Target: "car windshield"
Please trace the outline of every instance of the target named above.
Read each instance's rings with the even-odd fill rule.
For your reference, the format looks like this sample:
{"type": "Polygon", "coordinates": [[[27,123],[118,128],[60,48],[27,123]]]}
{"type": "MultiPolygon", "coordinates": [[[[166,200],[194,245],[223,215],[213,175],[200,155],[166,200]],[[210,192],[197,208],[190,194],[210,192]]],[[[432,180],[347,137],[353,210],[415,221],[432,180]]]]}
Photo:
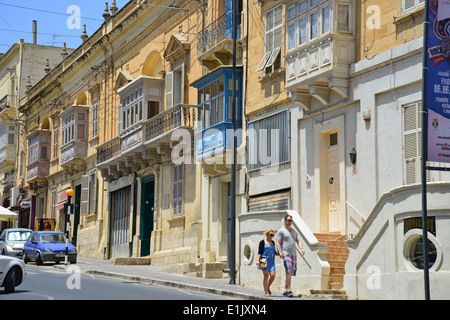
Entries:
{"type": "Polygon", "coordinates": [[[15,231],[11,232],[8,232],[7,239],[7,240],[12,241],[26,241],[31,232],[29,231],[15,231]]]}
{"type": "Polygon", "coordinates": [[[40,242],[43,243],[65,243],[66,238],[64,234],[60,233],[56,233],[54,234],[41,234],[40,237],[40,242]]]}

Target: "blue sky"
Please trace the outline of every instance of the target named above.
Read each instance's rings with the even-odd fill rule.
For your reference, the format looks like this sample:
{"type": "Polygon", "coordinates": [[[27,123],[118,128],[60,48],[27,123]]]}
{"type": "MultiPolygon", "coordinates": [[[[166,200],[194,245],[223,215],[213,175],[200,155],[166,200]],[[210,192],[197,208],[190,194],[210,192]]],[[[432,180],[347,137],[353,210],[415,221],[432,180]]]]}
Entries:
{"type": "MultiPolygon", "coordinates": [[[[83,31],[83,25],[87,24],[87,34],[90,36],[100,27],[104,20],[102,16],[107,1],[111,5],[113,0],[44,0],[40,1],[32,0],[0,0],[0,53],[6,53],[12,45],[22,39],[27,43],[32,43],[32,21],[36,19],[38,32],[37,39],[37,44],[62,47],[65,41],[68,48],[75,48],[79,46],[82,41],[80,37],[83,31]],[[78,10],[80,13],[78,18],[78,10]]],[[[130,0],[116,0],[116,4],[119,10],[130,0]]]]}

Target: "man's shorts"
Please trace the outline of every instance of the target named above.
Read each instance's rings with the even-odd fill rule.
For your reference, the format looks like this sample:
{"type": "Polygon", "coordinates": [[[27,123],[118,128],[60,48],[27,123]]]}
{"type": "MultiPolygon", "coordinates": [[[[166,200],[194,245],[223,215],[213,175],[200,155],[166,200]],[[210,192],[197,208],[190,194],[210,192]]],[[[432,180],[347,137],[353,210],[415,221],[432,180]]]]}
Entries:
{"type": "Polygon", "coordinates": [[[283,262],[284,260],[284,265],[286,272],[287,273],[291,273],[292,276],[296,276],[297,266],[297,256],[295,255],[285,254],[284,257],[283,262]]]}

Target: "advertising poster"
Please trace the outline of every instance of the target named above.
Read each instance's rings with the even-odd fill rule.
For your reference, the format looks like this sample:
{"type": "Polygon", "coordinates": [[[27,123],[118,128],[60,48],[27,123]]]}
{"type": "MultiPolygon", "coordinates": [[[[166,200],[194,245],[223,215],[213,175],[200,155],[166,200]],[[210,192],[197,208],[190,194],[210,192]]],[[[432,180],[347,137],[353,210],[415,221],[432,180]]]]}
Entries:
{"type": "Polygon", "coordinates": [[[427,160],[438,162],[450,162],[450,0],[431,0],[429,3],[429,22],[427,51],[428,55],[427,62],[427,99],[428,121],[428,141],[427,160]]]}

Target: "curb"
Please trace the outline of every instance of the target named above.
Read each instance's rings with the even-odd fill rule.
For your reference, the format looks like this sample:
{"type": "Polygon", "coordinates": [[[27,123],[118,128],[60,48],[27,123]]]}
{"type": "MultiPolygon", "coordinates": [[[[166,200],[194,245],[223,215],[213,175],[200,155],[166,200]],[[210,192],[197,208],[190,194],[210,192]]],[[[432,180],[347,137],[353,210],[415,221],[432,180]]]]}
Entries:
{"type": "MultiPolygon", "coordinates": [[[[119,279],[144,283],[152,285],[160,285],[169,287],[189,290],[189,291],[205,293],[237,298],[245,300],[275,300],[268,297],[261,297],[248,294],[206,287],[182,283],[166,280],[153,279],[139,276],[136,276],[118,273],[101,271],[97,270],[87,270],[81,272],[88,274],[109,277],[119,279]]],[[[54,268],[59,269],[65,270],[67,266],[63,265],[54,265],[54,268]]]]}
{"type": "Polygon", "coordinates": [[[269,298],[263,297],[259,297],[247,294],[218,289],[187,284],[165,280],[160,280],[137,276],[133,276],[119,273],[107,272],[95,270],[88,270],[84,273],[109,277],[131,281],[135,281],[145,283],[152,285],[159,285],[189,290],[195,292],[199,292],[224,296],[238,298],[246,300],[274,300],[269,298]]]}

